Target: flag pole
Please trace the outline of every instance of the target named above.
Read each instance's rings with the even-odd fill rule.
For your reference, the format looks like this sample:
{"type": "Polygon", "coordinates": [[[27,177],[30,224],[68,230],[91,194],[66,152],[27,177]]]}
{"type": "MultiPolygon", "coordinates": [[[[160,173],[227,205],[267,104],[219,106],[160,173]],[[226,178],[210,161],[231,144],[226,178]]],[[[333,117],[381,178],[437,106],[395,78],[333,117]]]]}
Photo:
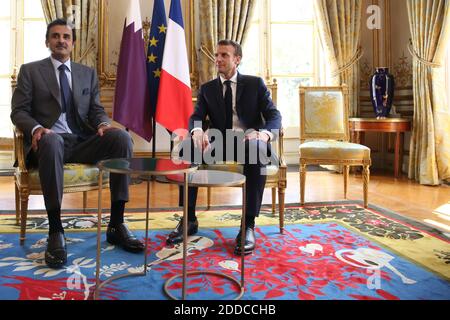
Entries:
{"type": "MultiPolygon", "coordinates": [[[[149,49],[150,36],[151,26],[151,20],[150,22],[147,16],[145,22],[143,22],[143,27],[144,41],[145,45],[144,49],[146,57],[148,57],[149,49]]],[[[152,110],[151,119],[150,118],[152,130],[151,157],[155,159],[156,142],[155,131],[156,125],[155,118],[155,114],[154,110],[152,110]]],[[[150,72],[147,64],[147,76],[149,77],[150,72]]],[[[152,103],[152,101],[149,102],[152,103]]],[[[153,20],[153,15],[152,18],[153,20]]]]}
{"type": "Polygon", "coordinates": [[[152,118],[153,138],[152,136],[152,158],[155,158],[156,148],[156,122],[154,116],[152,118]]]}

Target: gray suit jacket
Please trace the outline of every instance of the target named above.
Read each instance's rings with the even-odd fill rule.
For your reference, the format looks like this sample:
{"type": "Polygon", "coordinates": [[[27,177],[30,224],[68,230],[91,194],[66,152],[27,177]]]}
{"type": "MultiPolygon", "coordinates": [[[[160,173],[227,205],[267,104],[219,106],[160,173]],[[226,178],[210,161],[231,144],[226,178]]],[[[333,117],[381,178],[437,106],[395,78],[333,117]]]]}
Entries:
{"type": "MultiPolygon", "coordinates": [[[[38,124],[50,129],[58,119],[61,113],[60,91],[51,59],[46,57],[46,59],[22,65],[19,72],[17,86],[13,94],[11,118],[13,124],[23,131],[25,136],[25,154],[29,153],[31,146],[31,130],[38,124]]],[[[91,68],[77,63],[71,62],[72,70],[72,87],[74,106],[76,112],[78,125],[84,134],[88,135],[96,133],[98,125],[103,122],[111,122],[100,102],[97,74],[95,70],[91,68]]]]}

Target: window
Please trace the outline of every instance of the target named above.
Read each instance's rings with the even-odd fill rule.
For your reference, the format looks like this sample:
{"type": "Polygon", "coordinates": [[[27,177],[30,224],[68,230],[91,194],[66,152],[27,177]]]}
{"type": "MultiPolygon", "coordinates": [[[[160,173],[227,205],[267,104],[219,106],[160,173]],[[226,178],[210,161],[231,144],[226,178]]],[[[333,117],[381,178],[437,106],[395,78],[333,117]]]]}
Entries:
{"type": "Polygon", "coordinates": [[[276,78],[278,83],[278,97],[277,101],[278,107],[283,117],[283,125],[288,136],[298,136],[299,114],[298,86],[319,85],[324,82],[325,74],[323,59],[321,52],[319,39],[316,29],[314,16],[313,1],[307,0],[259,0],[249,31],[248,36],[243,48],[243,60],[239,70],[245,74],[256,74],[265,79],[276,78]]]}
{"type": "Polygon", "coordinates": [[[2,0],[0,3],[0,33],[2,36],[2,50],[0,50],[0,138],[12,138],[12,125],[10,119],[11,103],[11,75],[15,72],[17,73],[21,64],[45,58],[49,55],[48,51],[45,45],[45,40],[46,24],[40,0],[2,0]]]}
{"type": "Polygon", "coordinates": [[[11,128],[8,121],[4,121],[5,117],[9,118],[11,92],[10,88],[10,80],[12,60],[12,43],[11,30],[12,26],[11,15],[11,9],[12,0],[0,1],[0,33],[2,36],[2,44],[7,46],[0,51],[0,117],[1,121],[0,130],[0,137],[9,137],[12,135],[11,128]]]}

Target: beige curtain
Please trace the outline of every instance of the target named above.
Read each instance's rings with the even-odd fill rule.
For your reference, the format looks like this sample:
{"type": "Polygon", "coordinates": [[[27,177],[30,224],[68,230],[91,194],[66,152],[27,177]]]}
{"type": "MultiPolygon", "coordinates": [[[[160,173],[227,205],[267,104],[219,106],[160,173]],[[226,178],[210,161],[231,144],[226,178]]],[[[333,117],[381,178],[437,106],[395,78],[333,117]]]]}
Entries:
{"type": "Polygon", "coordinates": [[[329,85],[336,85],[347,84],[349,88],[350,106],[349,114],[352,116],[357,116],[358,109],[359,77],[359,69],[358,62],[362,55],[360,47],[361,16],[362,12],[362,0],[314,0],[314,7],[320,38],[327,55],[332,71],[332,83],[329,85]]]}
{"type": "Polygon", "coordinates": [[[72,59],[77,62],[96,68],[97,64],[97,55],[98,49],[97,45],[98,33],[98,14],[99,0],[41,0],[44,13],[47,23],[58,18],[64,18],[75,23],[76,33],[77,38],[72,56],[72,59]]]}
{"type": "Polygon", "coordinates": [[[449,0],[407,0],[407,6],[411,33],[412,37],[409,49],[414,58],[413,69],[414,109],[413,127],[410,145],[409,178],[414,179],[422,184],[433,185],[438,185],[444,180],[450,180],[450,111],[445,88],[445,71],[443,66],[446,48],[449,41],[450,25],[449,0]]]}
{"type": "Polygon", "coordinates": [[[242,45],[244,44],[246,35],[250,24],[255,5],[255,0],[200,0],[199,3],[200,45],[199,60],[199,83],[201,84],[214,78],[217,74],[215,69],[213,52],[218,41],[224,39],[228,39],[236,41],[242,45]]]}

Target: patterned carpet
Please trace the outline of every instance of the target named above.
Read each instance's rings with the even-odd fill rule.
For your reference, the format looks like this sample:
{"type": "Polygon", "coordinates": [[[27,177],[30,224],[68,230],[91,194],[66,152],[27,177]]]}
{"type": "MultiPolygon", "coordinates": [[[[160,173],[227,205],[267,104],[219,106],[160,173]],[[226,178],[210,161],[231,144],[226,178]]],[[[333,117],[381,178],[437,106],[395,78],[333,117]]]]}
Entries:
{"type": "MultiPolygon", "coordinates": [[[[379,207],[363,208],[359,201],[308,204],[303,207],[293,204],[288,205],[285,213],[286,231],[282,236],[278,228],[278,218],[266,206],[257,219],[257,250],[245,258],[245,300],[260,300],[281,299],[285,300],[334,299],[356,300],[377,299],[450,300],[450,239],[442,232],[379,207]]],[[[1,211],[0,216],[0,299],[91,299],[95,283],[96,227],[96,213],[64,212],[63,219],[68,240],[68,262],[65,268],[58,270],[48,269],[43,260],[46,239],[47,219],[43,212],[30,215],[25,246],[18,245],[18,230],[13,212],[1,211]]],[[[151,210],[148,260],[149,270],[146,277],[134,277],[113,281],[101,293],[101,299],[124,299],[155,300],[168,299],[163,290],[164,281],[182,272],[182,246],[165,247],[165,237],[176,224],[182,212],[178,209],[151,210]]],[[[241,207],[215,207],[209,211],[199,210],[200,231],[190,239],[188,246],[188,270],[207,270],[220,272],[240,279],[240,258],[233,254],[234,239],[238,231],[241,207]]],[[[127,253],[107,243],[102,237],[101,279],[143,269],[143,255],[127,253]]],[[[227,280],[218,277],[201,275],[188,278],[188,299],[233,299],[237,294],[237,288],[227,280]]],[[[144,239],[145,217],[143,210],[128,210],[126,221],[139,237],[144,239]]],[[[181,281],[175,281],[169,288],[173,295],[180,297],[181,281]]],[[[107,223],[108,217],[105,213],[103,223],[107,223]]]]}

